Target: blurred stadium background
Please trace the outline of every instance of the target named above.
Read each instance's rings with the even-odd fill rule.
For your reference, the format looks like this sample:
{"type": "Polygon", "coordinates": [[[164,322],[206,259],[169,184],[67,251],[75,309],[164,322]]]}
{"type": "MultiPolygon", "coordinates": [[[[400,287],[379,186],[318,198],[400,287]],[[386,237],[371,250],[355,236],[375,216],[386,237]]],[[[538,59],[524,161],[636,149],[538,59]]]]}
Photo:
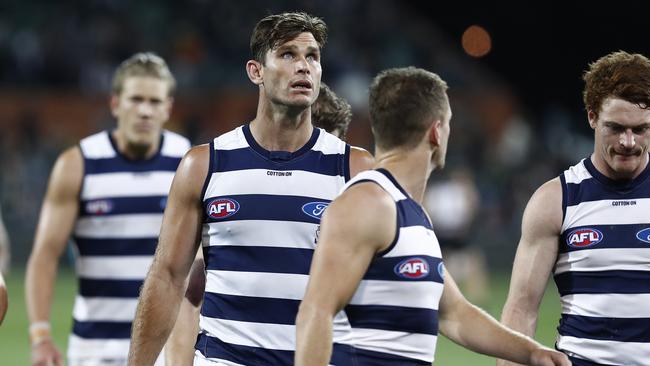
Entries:
{"type": "MultiPolygon", "coordinates": [[[[489,295],[480,304],[498,318],[507,290],[509,273],[517,242],[522,209],[536,187],[560,173],[566,166],[589,154],[593,146],[581,102],[581,73],[589,63],[609,52],[621,49],[650,55],[650,44],[641,38],[645,31],[642,10],[629,8],[624,19],[615,11],[581,7],[577,4],[527,3],[500,8],[492,5],[386,0],[354,0],[212,1],[208,0],[168,1],[89,0],[81,1],[12,0],[0,3],[0,203],[12,244],[12,267],[8,277],[11,310],[0,329],[0,363],[4,365],[27,365],[29,355],[23,285],[24,269],[50,169],[57,154],[89,133],[115,125],[107,106],[111,73],[119,62],[137,51],[154,51],[166,58],[179,82],[174,113],[169,127],[190,137],[196,145],[249,120],[255,115],[257,92],[245,76],[244,65],[249,56],[248,41],[253,25],[266,14],[289,10],[303,10],[325,18],[331,32],[323,56],[323,80],[353,105],[354,116],[348,142],[372,150],[367,111],[367,85],[376,72],[388,67],[412,65],[438,72],[449,84],[454,117],[446,172],[433,175],[432,184],[449,178],[455,171],[469,172],[478,192],[477,213],[466,230],[465,240],[486,254],[491,279],[489,295]],[[471,25],[481,26],[485,33],[465,34],[471,25]]],[[[59,346],[65,344],[75,286],[71,251],[62,264],[52,320],[59,346]]],[[[439,365],[493,365],[492,359],[473,355],[441,339],[437,360],[439,365]]],[[[537,338],[551,346],[559,312],[557,297],[552,288],[545,299],[537,338]]]]}

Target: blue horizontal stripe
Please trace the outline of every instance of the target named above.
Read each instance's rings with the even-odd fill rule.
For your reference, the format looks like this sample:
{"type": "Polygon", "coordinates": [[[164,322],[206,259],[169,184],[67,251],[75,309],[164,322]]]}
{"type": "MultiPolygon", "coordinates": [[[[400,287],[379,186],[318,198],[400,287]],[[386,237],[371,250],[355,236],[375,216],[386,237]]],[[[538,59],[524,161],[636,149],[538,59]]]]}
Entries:
{"type": "Polygon", "coordinates": [[[401,211],[402,217],[401,227],[422,226],[430,230],[433,230],[432,226],[421,206],[411,199],[402,200],[397,202],[397,208],[401,211]]]}
{"type": "Polygon", "coordinates": [[[144,280],[103,280],[80,278],[79,281],[79,295],[86,297],[106,297],[129,298],[138,298],[144,280]]]}
{"type": "MultiPolygon", "coordinates": [[[[277,350],[226,343],[215,337],[211,337],[204,334],[199,334],[195,348],[206,358],[216,358],[244,365],[259,365],[290,366],[294,364],[294,351],[277,350]]],[[[334,343],[331,363],[338,366],[358,366],[354,361],[354,350],[351,346],[334,343]]]]}
{"type": "Polygon", "coordinates": [[[440,283],[444,282],[438,271],[438,267],[442,260],[441,258],[433,257],[422,255],[413,255],[411,256],[387,257],[381,257],[375,258],[372,262],[363,278],[365,280],[401,281],[409,282],[416,281],[432,281],[440,283]],[[421,278],[406,278],[399,275],[399,264],[410,259],[415,259],[416,257],[425,261],[428,267],[428,273],[421,278]]]}
{"type": "MultiPolygon", "coordinates": [[[[595,179],[590,179],[584,180],[580,184],[570,183],[567,184],[567,206],[574,206],[584,202],[591,202],[603,200],[632,201],[636,199],[650,198],[650,187],[643,187],[643,186],[628,193],[622,193],[612,189],[608,189],[595,179]]],[[[621,210],[625,210],[625,206],[619,206],[621,210]]]]}
{"type": "Polygon", "coordinates": [[[559,244],[559,252],[564,253],[581,250],[623,248],[650,249],[650,243],[644,242],[637,238],[637,233],[640,231],[650,227],[650,223],[645,224],[609,225],[601,225],[579,226],[573,227],[566,230],[561,234],[559,244]],[[567,236],[578,229],[596,229],[602,233],[602,241],[585,247],[570,247],[567,241],[567,236]]]}
{"type": "Polygon", "coordinates": [[[294,170],[311,172],[331,176],[345,176],[345,154],[325,154],[319,151],[311,150],[298,157],[287,160],[276,159],[271,160],[266,157],[259,154],[250,147],[230,150],[217,150],[214,171],[212,172],[222,172],[252,169],[262,169],[282,171],[290,171],[294,170]]]}
{"type": "Polygon", "coordinates": [[[121,156],[117,156],[112,158],[94,159],[84,158],[84,172],[86,175],[107,173],[136,172],[149,173],[159,171],[175,172],[181,160],[181,157],[171,157],[159,155],[149,160],[136,160],[130,161],[121,156]]]}
{"type": "MultiPolygon", "coordinates": [[[[650,318],[608,318],[581,316],[568,314],[562,314],[558,330],[560,335],[597,340],[624,342],[633,342],[646,343],[650,342],[650,318]]],[[[638,306],[641,307],[648,305],[639,303],[638,306]]]]}
{"type": "MultiPolygon", "coordinates": [[[[383,352],[372,351],[356,347],[358,348],[355,348],[356,360],[355,366],[430,366],[433,361],[433,356],[430,361],[424,361],[415,359],[407,358],[397,355],[383,352]]],[[[433,354],[433,349],[430,353],[433,354]]]]}
{"type": "Polygon", "coordinates": [[[636,271],[617,270],[613,271],[574,271],[566,272],[553,276],[561,296],[573,294],[607,294],[611,293],[628,294],[650,293],[650,271],[636,271]]]}
{"type": "Polygon", "coordinates": [[[312,249],[267,247],[253,246],[210,246],[204,253],[206,260],[206,270],[213,270],[284,273],[299,274],[308,275],[313,254],[312,249]]]}
{"type": "Polygon", "coordinates": [[[150,255],[154,255],[158,241],[158,238],[132,239],[95,239],[74,237],[74,240],[79,250],[79,254],[83,256],[115,256],[150,255]]]}
{"type": "Polygon", "coordinates": [[[74,334],[82,338],[91,339],[129,339],[131,332],[131,322],[109,322],[87,321],[80,321],[74,320],[73,325],[73,334],[74,334]]]}
{"type": "Polygon", "coordinates": [[[414,308],[395,306],[369,305],[349,305],[344,309],[353,328],[375,329],[434,335],[438,335],[438,312],[432,309],[414,308]]]}
{"type": "Polygon", "coordinates": [[[79,217],[90,216],[108,216],[112,215],[156,213],[163,214],[167,200],[167,196],[148,196],[144,197],[131,197],[105,198],[81,201],[79,217]]]}
{"type": "Polygon", "coordinates": [[[276,195],[251,194],[247,195],[237,195],[213,197],[204,200],[203,204],[204,214],[204,222],[224,222],[238,220],[270,220],[300,222],[319,224],[320,218],[310,216],[303,211],[303,206],[309,203],[318,202],[330,202],[327,200],[309,197],[276,195]],[[217,198],[225,198],[236,201],[239,205],[239,210],[230,216],[222,218],[213,218],[208,215],[210,203],[217,198]]]}
{"type": "Polygon", "coordinates": [[[263,323],[294,325],[300,302],[299,300],[254,297],[229,295],[206,292],[201,310],[201,314],[207,317],[230,320],[250,322],[263,323]]]}

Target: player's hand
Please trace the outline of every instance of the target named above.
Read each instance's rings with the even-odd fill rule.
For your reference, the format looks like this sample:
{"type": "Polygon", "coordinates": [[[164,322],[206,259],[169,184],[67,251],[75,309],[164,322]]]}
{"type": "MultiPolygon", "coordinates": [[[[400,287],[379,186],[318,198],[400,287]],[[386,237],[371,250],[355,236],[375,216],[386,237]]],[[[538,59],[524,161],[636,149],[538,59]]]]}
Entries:
{"type": "Polygon", "coordinates": [[[63,366],[63,360],[61,354],[54,344],[51,339],[47,339],[40,342],[36,345],[32,347],[31,356],[32,366],[63,366]]]}
{"type": "Polygon", "coordinates": [[[531,354],[529,365],[533,366],[571,366],[571,362],[566,355],[560,352],[547,348],[539,348],[541,349],[534,350],[531,354]]]}

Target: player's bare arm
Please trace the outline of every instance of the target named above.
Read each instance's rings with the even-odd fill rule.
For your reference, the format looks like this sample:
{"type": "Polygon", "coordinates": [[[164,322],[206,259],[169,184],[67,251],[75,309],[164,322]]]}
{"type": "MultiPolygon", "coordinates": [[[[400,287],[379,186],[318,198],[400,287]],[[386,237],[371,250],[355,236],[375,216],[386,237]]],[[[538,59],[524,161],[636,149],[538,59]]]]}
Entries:
{"type": "MultiPolygon", "coordinates": [[[[522,234],[518,247],[513,267],[508,297],[502,313],[502,323],[511,328],[531,337],[535,335],[539,306],[542,298],[552,269],[557,258],[558,250],[558,237],[561,231],[562,213],[562,190],[559,177],[542,185],[531,198],[525,210],[522,221],[522,234]]],[[[496,363],[501,366],[515,365],[501,360],[496,363]]]]}
{"type": "Polygon", "coordinates": [[[163,220],[159,242],[153,263],[145,281],[138,305],[132,331],[131,346],[129,353],[129,365],[153,365],[173,327],[186,286],[187,275],[194,259],[200,239],[201,227],[201,190],[208,170],[209,160],[209,145],[201,145],[190,150],[181,161],[173,181],[163,220]]]}
{"type": "Polygon", "coordinates": [[[297,334],[296,365],[327,365],[330,360],[332,345],[332,324],[334,315],[347,304],[354,293],[370,262],[377,252],[390,245],[395,235],[396,210],[394,201],[382,188],[372,183],[359,183],[346,191],[328,207],[322,220],[321,233],[313,259],[310,271],[310,277],[305,297],[301,304],[297,319],[297,334]]]}
{"type": "Polygon", "coordinates": [[[461,293],[450,274],[445,271],[444,289],[439,308],[440,332],[453,341],[473,351],[495,357],[505,358],[529,365],[546,366],[567,366],[571,365],[566,355],[542,346],[530,338],[507,328],[499,323],[487,313],[467,301],[461,293]]]}
{"type": "Polygon", "coordinates": [[[351,178],[363,171],[372,169],[375,164],[375,160],[373,156],[366,150],[362,148],[354,146],[350,146],[350,176],[351,178]]]}
{"type": "Polygon", "coordinates": [[[32,346],[32,365],[38,366],[55,364],[62,365],[63,361],[60,353],[53,343],[50,335],[49,324],[50,312],[59,259],[66,245],[78,213],[79,196],[83,172],[83,160],[79,147],[73,147],[62,153],[56,161],[51,174],[45,198],[41,210],[35,236],[34,245],[27,265],[26,278],[26,298],[30,323],[30,335],[32,346]]]}

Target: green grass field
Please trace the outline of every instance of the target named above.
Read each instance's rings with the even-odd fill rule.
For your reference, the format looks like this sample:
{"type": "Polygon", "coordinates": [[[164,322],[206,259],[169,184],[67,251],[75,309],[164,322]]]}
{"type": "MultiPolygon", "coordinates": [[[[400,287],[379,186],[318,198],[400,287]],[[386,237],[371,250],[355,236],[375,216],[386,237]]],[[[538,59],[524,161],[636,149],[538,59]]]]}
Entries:
{"type": "MultiPolygon", "coordinates": [[[[16,366],[29,365],[29,349],[27,329],[28,325],[24,297],[24,272],[15,270],[6,278],[10,297],[10,307],[7,315],[0,329],[0,365],[7,366],[16,366]]],[[[62,271],[58,277],[51,320],[56,344],[64,350],[67,343],[67,335],[71,327],[71,310],[76,290],[76,282],[73,274],[69,271],[62,271]]],[[[473,353],[456,345],[444,337],[439,338],[435,365],[454,366],[472,366],[495,365],[494,359],[473,353]]],[[[555,332],[559,316],[559,302],[555,288],[549,288],[542,304],[538,329],[536,338],[545,345],[552,346],[554,342],[555,332]]],[[[508,284],[506,274],[492,278],[492,296],[490,300],[485,306],[485,310],[494,316],[499,317],[503,303],[506,297],[508,284]]]]}

